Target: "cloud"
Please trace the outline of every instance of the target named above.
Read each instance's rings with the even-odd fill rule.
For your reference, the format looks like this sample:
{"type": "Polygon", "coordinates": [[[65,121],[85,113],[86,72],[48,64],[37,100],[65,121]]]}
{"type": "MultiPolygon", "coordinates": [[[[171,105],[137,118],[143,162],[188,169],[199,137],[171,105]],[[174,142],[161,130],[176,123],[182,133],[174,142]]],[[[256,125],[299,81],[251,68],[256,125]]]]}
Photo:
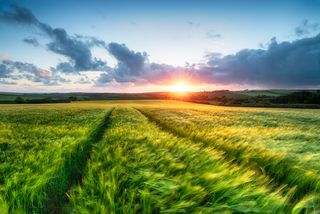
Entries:
{"type": "Polygon", "coordinates": [[[24,42],[31,45],[35,47],[39,47],[40,45],[37,39],[35,38],[26,38],[22,40],[24,41],[24,42]]]}
{"type": "Polygon", "coordinates": [[[75,83],[80,84],[91,84],[92,82],[92,80],[86,76],[81,77],[80,79],[75,82],[75,83]]]}
{"type": "Polygon", "coordinates": [[[51,43],[47,44],[48,49],[56,53],[63,55],[67,57],[72,61],[69,63],[73,65],[75,71],[101,70],[102,70],[106,63],[102,61],[92,57],[91,50],[87,44],[75,38],[68,35],[64,29],[60,28],[53,29],[48,27],[45,31],[53,40],[51,43]]]}
{"type": "Polygon", "coordinates": [[[95,85],[98,86],[103,86],[108,84],[112,82],[113,80],[114,82],[114,77],[113,79],[112,74],[108,73],[101,73],[99,77],[95,80],[95,85]]]}
{"type": "Polygon", "coordinates": [[[112,42],[106,47],[108,51],[118,62],[115,68],[110,68],[104,73],[102,73],[96,82],[97,85],[101,85],[112,82],[127,83],[143,83],[158,82],[156,81],[162,82],[165,73],[169,73],[173,67],[168,65],[162,64],[164,65],[149,62],[147,53],[143,52],[136,52],[128,48],[125,44],[121,44],[112,42]]]}
{"type": "Polygon", "coordinates": [[[291,42],[284,42],[278,43],[275,38],[271,40],[271,42],[266,50],[260,49],[244,49],[232,55],[223,56],[213,56],[209,57],[207,63],[201,66],[197,71],[198,81],[200,82],[215,83],[220,83],[224,84],[228,83],[254,85],[272,87],[320,87],[320,34],[314,37],[301,39],[291,42]]]}
{"type": "Polygon", "coordinates": [[[57,64],[58,65],[54,68],[50,68],[53,70],[62,71],[60,72],[69,73],[75,73],[73,72],[77,73],[79,71],[76,71],[74,67],[71,63],[67,62],[64,62],[57,64]]]}
{"type": "Polygon", "coordinates": [[[147,60],[147,55],[145,52],[141,53],[139,52],[135,52],[126,47],[126,45],[122,44],[115,43],[112,43],[108,44],[107,49],[111,55],[115,57],[118,62],[117,66],[115,69],[115,71],[119,77],[126,75],[139,76],[140,72],[142,72],[145,64],[147,60]]]}
{"type": "Polygon", "coordinates": [[[320,25],[317,23],[310,23],[309,20],[305,19],[299,26],[295,28],[295,32],[296,36],[300,37],[305,36],[318,31],[320,30],[320,25]]]}
{"type": "MultiPolygon", "coordinates": [[[[195,84],[227,84],[248,85],[262,87],[320,87],[320,34],[314,37],[298,39],[291,42],[279,42],[273,37],[266,48],[256,49],[243,49],[234,54],[224,56],[218,53],[212,53],[206,56],[206,61],[202,63],[177,67],[172,65],[149,62],[148,53],[131,50],[126,45],[113,42],[107,43],[94,37],[79,35],[70,36],[64,28],[54,28],[47,24],[41,22],[34,16],[30,10],[14,5],[11,11],[0,11],[0,21],[34,26],[47,36],[50,40],[46,47],[53,52],[69,58],[67,62],[60,63],[50,71],[39,68],[33,64],[11,61],[3,58],[0,64],[0,78],[17,80],[23,78],[35,82],[40,82],[46,85],[63,83],[68,81],[60,77],[59,72],[68,73],[78,73],[82,71],[103,71],[95,82],[96,85],[103,85],[112,83],[155,84],[167,84],[178,79],[187,80],[195,84]],[[92,57],[91,47],[105,48],[117,61],[117,65],[113,68],[108,67],[106,62],[92,57]]],[[[305,20],[296,30],[297,36],[309,35],[319,29],[319,25],[305,20]]],[[[221,38],[221,34],[209,30],[207,37],[213,39],[221,38]]],[[[79,84],[91,82],[84,78],[79,80],[79,84]]],[[[24,42],[36,44],[32,39],[28,39],[24,42]]]]}
{"type": "Polygon", "coordinates": [[[38,67],[30,63],[21,62],[17,61],[6,60],[2,60],[1,62],[0,60],[0,77],[2,81],[13,80],[28,80],[35,83],[41,83],[44,85],[56,85],[58,84],[67,82],[67,80],[61,77],[57,74],[53,72],[38,67]]]}
{"type": "Polygon", "coordinates": [[[32,25],[33,24],[38,23],[38,21],[31,11],[25,8],[20,7],[17,5],[14,4],[10,6],[13,10],[12,12],[6,11],[0,11],[0,19],[1,21],[18,23],[21,24],[28,24],[32,25]]]}
{"type": "Polygon", "coordinates": [[[147,83],[158,84],[168,84],[168,82],[172,81],[179,78],[179,77],[190,78],[191,73],[190,70],[190,66],[181,67],[177,67],[165,64],[161,64],[149,62],[147,53],[143,52],[136,52],[129,49],[125,44],[111,43],[106,47],[109,52],[118,62],[115,68],[109,68],[106,72],[102,73],[96,81],[95,84],[99,86],[110,83],[114,82],[123,83],[128,83],[143,84],[147,83]]]}
{"type": "Polygon", "coordinates": [[[88,36],[77,34],[75,34],[75,36],[77,39],[82,41],[86,43],[88,47],[96,47],[107,48],[107,43],[104,41],[92,36],[88,36]]]}
{"type": "Polygon", "coordinates": [[[114,44],[110,46],[109,51],[115,56],[119,63],[115,69],[102,74],[96,82],[97,85],[106,84],[113,81],[120,82],[130,82],[138,84],[142,83],[163,84],[167,84],[175,80],[187,80],[196,84],[227,84],[248,85],[262,87],[290,87],[294,88],[301,87],[320,87],[320,34],[314,37],[301,39],[291,42],[284,42],[278,43],[275,38],[271,39],[269,46],[265,49],[244,49],[234,54],[224,56],[218,53],[212,53],[206,56],[206,63],[177,67],[165,64],[149,63],[146,53],[135,52],[130,50],[124,45],[114,44]]]}
{"type": "Polygon", "coordinates": [[[17,83],[11,81],[3,80],[0,79],[0,84],[3,85],[16,85],[17,83]]]}
{"type": "Polygon", "coordinates": [[[11,72],[9,71],[11,70],[7,69],[6,65],[2,64],[0,64],[0,78],[8,78],[9,77],[11,72]]]}
{"type": "MultiPolygon", "coordinates": [[[[6,22],[31,25],[36,27],[48,36],[52,41],[46,45],[49,50],[57,54],[65,56],[69,59],[69,65],[72,65],[72,71],[72,72],[85,71],[92,71],[103,70],[106,63],[102,61],[92,57],[90,48],[90,44],[94,43],[98,44],[98,40],[91,41],[91,43],[80,40],[76,36],[72,36],[67,33],[65,29],[61,28],[54,28],[47,24],[40,22],[33,14],[29,9],[23,8],[16,5],[11,6],[12,11],[0,11],[0,20],[6,22]]],[[[26,39],[25,42],[35,44],[35,40],[26,39]]],[[[67,69],[70,73],[71,69],[67,69]]],[[[62,68],[64,66],[58,66],[62,68]]],[[[60,71],[66,71],[65,69],[60,71]]]]}

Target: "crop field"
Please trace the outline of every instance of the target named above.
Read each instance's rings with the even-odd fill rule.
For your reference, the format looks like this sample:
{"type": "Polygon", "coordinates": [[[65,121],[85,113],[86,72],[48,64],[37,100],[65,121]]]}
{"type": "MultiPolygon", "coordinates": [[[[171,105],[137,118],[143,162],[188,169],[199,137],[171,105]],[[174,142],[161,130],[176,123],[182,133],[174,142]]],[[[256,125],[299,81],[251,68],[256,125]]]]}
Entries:
{"type": "Polygon", "coordinates": [[[146,100],[144,101],[102,101],[76,102],[61,104],[42,104],[0,105],[0,213],[320,213],[320,111],[315,109],[276,109],[214,106],[174,101],[162,101],[146,100]]]}

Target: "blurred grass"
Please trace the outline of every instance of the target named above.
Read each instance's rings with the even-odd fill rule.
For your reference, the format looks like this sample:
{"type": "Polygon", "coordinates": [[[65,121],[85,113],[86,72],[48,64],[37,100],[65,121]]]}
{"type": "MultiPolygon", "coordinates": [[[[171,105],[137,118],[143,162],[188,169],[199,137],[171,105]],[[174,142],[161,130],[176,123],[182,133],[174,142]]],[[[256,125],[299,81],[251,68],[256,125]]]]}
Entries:
{"type": "Polygon", "coordinates": [[[286,184],[297,187],[296,197],[299,198],[311,191],[320,192],[320,177],[319,173],[320,165],[320,158],[319,153],[320,149],[318,124],[320,124],[320,116],[319,112],[314,110],[304,111],[272,109],[242,108],[218,107],[191,109],[157,107],[135,106],[138,108],[151,119],[167,130],[180,136],[187,137],[194,140],[203,142],[206,146],[213,147],[225,152],[225,155],[239,163],[244,163],[262,170],[262,172],[274,178],[277,183],[282,184],[286,184]]]}
{"type": "Polygon", "coordinates": [[[154,100],[128,101],[100,101],[74,102],[66,104],[42,104],[0,105],[0,213],[161,213],[165,212],[178,213],[317,213],[320,208],[319,194],[320,186],[320,153],[319,136],[320,110],[229,107],[221,107],[183,102],[154,100]],[[103,139],[97,143],[106,124],[106,117],[113,107],[116,107],[103,139]],[[131,108],[137,108],[157,124],[151,123],[143,114],[131,108]]]}
{"type": "Polygon", "coordinates": [[[17,112],[15,105],[12,109],[8,106],[0,109],[0,201],[6,205],[0,206],[1,213],[26,212],[42,213],[55,212],[63,201],[65,193],[72,180],[78,176],[80,164],[84,159],[83,155],[87,145],[93,140],[96,129],[104,120],[105,110],[99,109],[70,109],[66,106],[62,109],[54,105],[50,105],[45,107],[20,108],[17,112]]]}
{"type": "Polygon", "coordinates": [[[270,184],[270,179],[251,170],[228,163],[219,152],[209,148],[204,148],[200,145],[188,140],[176,137],[161,130],[153,124],[149,123],[147,119],[135,109],[119,108],[113,112],[110,125],[102,141],[96,145],[87,167],[88,171],[81,185],[73,188],[69,195],[71,207],[68,212],[83,213],[283,213],[287,212],[292,208],[289,202],[291,191],[285,187],[276,188],[270,184]]]}

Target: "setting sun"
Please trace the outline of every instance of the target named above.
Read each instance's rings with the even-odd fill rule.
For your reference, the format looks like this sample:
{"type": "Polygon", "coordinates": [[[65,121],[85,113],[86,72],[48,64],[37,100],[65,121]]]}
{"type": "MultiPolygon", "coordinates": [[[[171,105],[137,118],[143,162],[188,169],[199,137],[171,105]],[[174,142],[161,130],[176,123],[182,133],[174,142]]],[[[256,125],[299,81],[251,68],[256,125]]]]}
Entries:
{"type": "Polygon", "coordinates": [[[188,84],[183,82],[179,82],[181,83],[178,83],[170,87],[170,90],[174,92],[187,92],[191,90],[191,86],[188,84]]]}

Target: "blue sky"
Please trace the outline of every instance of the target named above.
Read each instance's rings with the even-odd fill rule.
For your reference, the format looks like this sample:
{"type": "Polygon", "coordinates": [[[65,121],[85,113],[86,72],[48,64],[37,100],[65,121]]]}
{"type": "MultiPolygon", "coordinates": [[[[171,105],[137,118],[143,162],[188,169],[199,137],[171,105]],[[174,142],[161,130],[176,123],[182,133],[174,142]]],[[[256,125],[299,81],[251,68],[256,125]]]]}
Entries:
{"type": "Polygon", "coordinates": [[[170,85],[180,82],[187,82],[193,85],[192,90],[259,88],[314,88],[320,86],[320,60],[318,35],[320,31],[320,1],[257,1],[241,0],[237,1],[225,0],[207,1],[183,0],[115,1],[86,0],[70,1],[27,0],[21,1],[0,1],[0,60],[5,61],[0,68],[0,91],[117,91],[122,92],[164,90],[170,85]],[[72,44],[89,45],[86,49],[60,42],[53,33],[56,28],[63,29],[72,44]],[[36,23],[27,23],[18,19],[12,20],[13,14],[17,19],[19,8],[27,9],[36,19],[36,23]],[[80,66],[81,56],[75,56],[72,47],[77,51],[91,51],[87,62],[91,65],[80,66]],[[272,54],[282,52],[285,48],[286,54],[274,60],[272,54]],[[304,64],[294,65],[299,59],[313,60],[304,64]],[[51,27],[50,32],[43,30],[42,23],[51,27]],[[93,39],[100,40],[99,44],[93,44],[93,39]],[[25,40],[36,41],[36,45],[29,43],[25,40]],[[23,65],[18,63],[28,63],[29,66],[23,65]],[[288,42],[291,48],[285,47],[288,42]],[[312,45],[305,45],[312,41],[312,45]],[[252,51],[245,52],[246,48],[252,51]],[[310,40],[303,43],[304,39],[310,40]],[[29,64],[33,64],[32,70],[29,64]],[[47,75],[43,75],[45,69],[47,75]],[[299,45],[304,45],[302,49],[299,45]]]}

